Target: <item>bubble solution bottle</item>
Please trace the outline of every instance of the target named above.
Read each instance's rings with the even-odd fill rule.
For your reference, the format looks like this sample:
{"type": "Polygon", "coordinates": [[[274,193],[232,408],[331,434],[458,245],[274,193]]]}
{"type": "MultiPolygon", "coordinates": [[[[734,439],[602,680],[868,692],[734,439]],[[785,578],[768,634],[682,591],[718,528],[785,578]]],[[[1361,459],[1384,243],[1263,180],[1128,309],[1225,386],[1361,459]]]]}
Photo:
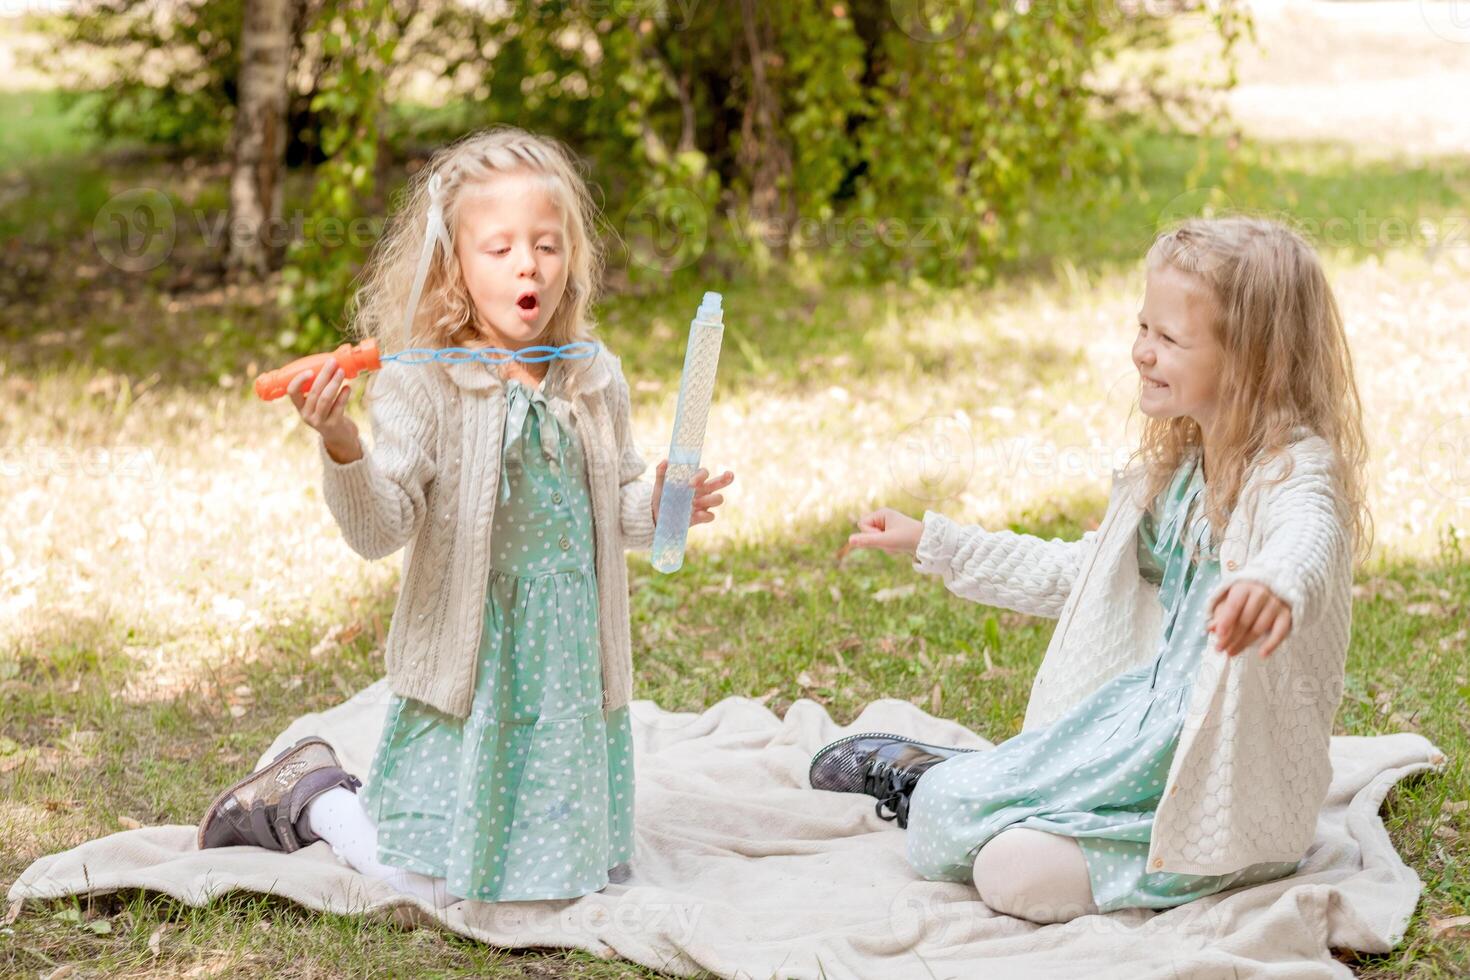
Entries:
{"type": "Polygon", "coordinates": [[[723,336],[722,296],[717,292],[706,292],[691,324],[666,473],[658,510],[659,515],[651,555],[652,565],[661,572],[670,573],[681,567],[692,510],[695,475],[699,467],[723,336]]]}

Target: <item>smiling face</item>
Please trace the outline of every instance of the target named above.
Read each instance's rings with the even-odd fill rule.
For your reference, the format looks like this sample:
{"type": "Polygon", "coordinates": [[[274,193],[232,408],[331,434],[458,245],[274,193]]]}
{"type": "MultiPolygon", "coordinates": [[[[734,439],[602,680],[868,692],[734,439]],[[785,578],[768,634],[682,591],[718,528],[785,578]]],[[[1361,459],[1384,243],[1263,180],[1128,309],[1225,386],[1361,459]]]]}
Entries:
{"type": "Polygon", "coordinates": [[[1213,332],[1214,304],[1206,286],[1199,278],[1165,263],[1149,263],[1144,304],[1139,313],[1139,329],[1132,348],[1132,358],[1141,376],[1140,409],[1149,417],[1162,419],[1187,416],[1195,420],[1206,434],[1215,415],[1219,375],[1223,362],[1223,352],[1213,332]]]}
{"type": "Polygon", "coordinates": [[[564,215],[541,177],[526,173],[509,173],[462,189],[453,236],[461,273],[476,310],[477,327],[494,346],[516,349],[538,344],[565,292],[568,278],[567,237],[564,215]]]}

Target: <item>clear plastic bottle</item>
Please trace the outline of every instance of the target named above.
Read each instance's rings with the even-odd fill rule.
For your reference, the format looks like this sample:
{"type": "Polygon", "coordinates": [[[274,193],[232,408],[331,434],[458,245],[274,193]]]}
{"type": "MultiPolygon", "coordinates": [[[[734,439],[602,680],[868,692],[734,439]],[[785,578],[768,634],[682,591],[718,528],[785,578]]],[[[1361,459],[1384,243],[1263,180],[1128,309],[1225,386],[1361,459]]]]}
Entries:
{"type": "Polygon", "coordinates": [[[653,566],[661,572],[670,573],[681,567],[692,510],[695,475],[699,467],[723,336],[722,296],[717,292],[706,292],[691,325],[675,419],[651,556],[653,566]]]}

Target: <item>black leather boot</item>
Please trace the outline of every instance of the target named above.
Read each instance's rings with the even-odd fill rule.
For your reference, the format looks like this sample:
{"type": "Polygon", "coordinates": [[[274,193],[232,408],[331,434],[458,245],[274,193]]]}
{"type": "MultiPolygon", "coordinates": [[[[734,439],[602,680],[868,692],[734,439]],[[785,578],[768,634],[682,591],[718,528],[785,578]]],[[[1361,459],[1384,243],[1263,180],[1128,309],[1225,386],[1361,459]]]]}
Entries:
{"type": "Polygon", "coordinates": [[[902,736],[878,733],[867,733],[844,737],[826,746],[814,756],[809,773],[809,782],[813,788],[838,792],[859,792],[878,798],[875,811],[883,820],[896,820],[899,827],[907,828],[909,799],[919,779],[929,768],[949,758],[975,750],[932,745],[902,736]]]}

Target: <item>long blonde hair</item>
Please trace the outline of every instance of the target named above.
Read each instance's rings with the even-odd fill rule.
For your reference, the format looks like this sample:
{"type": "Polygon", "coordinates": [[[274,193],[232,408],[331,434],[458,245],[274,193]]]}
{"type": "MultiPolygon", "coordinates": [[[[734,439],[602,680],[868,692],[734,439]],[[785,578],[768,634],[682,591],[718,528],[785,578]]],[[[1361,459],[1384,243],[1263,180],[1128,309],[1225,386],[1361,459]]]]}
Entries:
{"type": "MultiPolygon", "coordinates": [[[[375,337],[383,355],[403,349],[402,324],[424,240],[430,205],[429,181],[437,175],[441,180],[444,224],[453,234],[464,188],[506,174],[533,174],[542,177],[566,221],[568,274],[564,295],[551,316],[544,344],[556,345],[592,340],[594,330],[590,310],[601,288],[602,252],[599,238],[594,234],[597,211],[577,158],[561,142],[509,126],[498,126],[468,134],[438,150],[409,181],[381,239],[370,256],[348,308],[348,333],[355,341],[375,337]]],[[[454,252],[437,244],[410,332],[408,347],[473,346],[475,310],[454,252]]]]}
{"type": "MultiPolygon", "coordinates": [[[[1218,541],[1254,464],[1285,455],[1295,427],[1306,426],[1332,446],[1340,516],[1349,528],[1355,558],[1366,557],[1372,545],[1372,519],[1366,503],[1367,446],[1352,359],[1339,308],[1315,251],[1298,232],[1271,220],[1239,215],[1212,219],[1190,218],[1158,235],[1147,254],[1147,265],[1167,264],[1202,281],[1214,300],[1213,335],[1223,350],[1218,403],[1210,449],[1206,512],[1214,539],[1218,541]]],[[[1146,500],[1153,501],[1187,455],[1203,449],[1201,428],[1192,418],[1182,416],[1168,419],[1145,418],[1140,444],[1129,458],[1144,460],[1146,500]]],[[[1282,482],[1291,474],[1288,455],[1283,473],[1272,484],[1282,482]]]]}

